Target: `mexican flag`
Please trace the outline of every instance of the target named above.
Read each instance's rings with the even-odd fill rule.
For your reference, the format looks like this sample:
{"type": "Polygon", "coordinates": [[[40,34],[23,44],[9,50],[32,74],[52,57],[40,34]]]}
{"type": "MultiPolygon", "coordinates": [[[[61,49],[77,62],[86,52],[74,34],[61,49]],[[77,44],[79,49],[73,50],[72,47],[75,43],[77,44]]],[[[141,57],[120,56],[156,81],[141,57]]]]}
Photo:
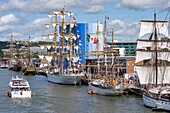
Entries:
{"type": "Polygon", "coordinates": [[[89,35],[90,34],[86,34],[86,38],[87,42],[94,43],[92,44],[97,44],[98,43],[98,39],[94,37],[89,35]]]}

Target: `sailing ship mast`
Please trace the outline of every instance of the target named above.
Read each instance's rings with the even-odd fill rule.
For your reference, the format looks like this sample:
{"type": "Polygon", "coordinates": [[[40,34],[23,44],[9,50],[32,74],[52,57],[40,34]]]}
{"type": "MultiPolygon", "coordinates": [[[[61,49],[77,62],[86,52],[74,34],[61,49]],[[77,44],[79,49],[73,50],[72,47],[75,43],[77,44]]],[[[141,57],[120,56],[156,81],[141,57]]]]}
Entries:
{"type": "Polygon", "coordinates": [[[156,76],[156,86],[157,88],[157,84],[158,72],[158,54],[157,49],[158,51],[157,42],[157,38],[158,40],[157,35],[156,21],[156,14],[154,11],[154,35],[155,49],[155,66],[156,70],[155,68],[156,76]]]}
{"type": "MultiPolygon", "coordinates": [[[[57,44],[57,42],[58,32],[57,34],[58,30],[57,25],[56,25],[58,22],[57,15],[59,14],[55,13],[54,12],[55,17],[55,21],[54,32],[54,37],[53,41],[54,45],[58,45],[57,44]]],[[[56,67],[56,63],[58,60],[58,55],[57,57],[57,61],[56,61],[56,57],[52,56],[54,57],[54,67],[56,67]]],[[[57,50],[56,46],[54,46],[54,55],[56,53],[57,55],[57,50]]],[[[57,11],[56,10],[56,12],[57,12],[57,11]]]]}
{"type": "Polygon", "coordinates": [[[107,53],[104,52],[106,52],[108,48],[107,47],[106,33],[107,32],[106,29],[107,31],[106,22],[106,17],[105,15],[104,26],[104,33],[103,31],[104,39],[104,46],[103,50],[104,60],[104,67],[105,69],[104,80],[106,83],[107,70],[107,53]]]}
{"type": "Polygon", "coordinates": [[[63,57],[64,53],[64,38],[65,40],[64,35],[64,7],[61,12],[62,20],[62,51],[61,54],[62,62],[61,66],[62,64],[61,71],[63,75],[64,67],[64,55],[63,57]]]}
{"type": "Polygon", "coordinates": [[[32,65],[29,63],[31,63],[31,59],[30,50],[30,37],[29,35],[28,47],[28,66],[32,65]]]}
{"type": "Polygon", "coordinates": [[[13,41],[13,35],[11,33],[10,45],[9,44],[10,48],[10,52],[9,65],[12,65],[12,59],[14,50],[13,46],[14,48],[13,41]]]}
{"type": "MultiPolygon", "coordinates": [[[[114,30],[112,28],[112,43],[111,50],[114,51],[114,30]]],[[[111,74],[115,73],[114,72],[114,60],[113,56],[114,56],[112,52],[112,61],[111,66],[112,66],[111,70],[111,74]]],[[[115,57],[116,57],[116,56],[115,55],[115,57]]]]}

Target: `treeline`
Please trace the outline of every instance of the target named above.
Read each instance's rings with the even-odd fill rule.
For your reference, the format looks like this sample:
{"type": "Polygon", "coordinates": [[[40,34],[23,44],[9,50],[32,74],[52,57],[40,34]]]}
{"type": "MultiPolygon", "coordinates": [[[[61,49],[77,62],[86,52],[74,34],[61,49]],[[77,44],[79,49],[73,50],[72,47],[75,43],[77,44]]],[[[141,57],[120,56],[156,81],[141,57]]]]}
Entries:
{"type": "MultiPolygon", "coordinates": [[[[10,42],[8,41],[0,41],[0,50],[5,49],[9,49],[10,47],[9,48],[10,42]]],[[[31,42],[30,45],[31,47],[35,47],[45,44],[50,44],[52,42],[48,42],[40,41],[38,42],[31,42]]],[[[25,42],[19,42],[21,43],[17,45],[21,46],[25,45],[23,43],[25,42]]]]}

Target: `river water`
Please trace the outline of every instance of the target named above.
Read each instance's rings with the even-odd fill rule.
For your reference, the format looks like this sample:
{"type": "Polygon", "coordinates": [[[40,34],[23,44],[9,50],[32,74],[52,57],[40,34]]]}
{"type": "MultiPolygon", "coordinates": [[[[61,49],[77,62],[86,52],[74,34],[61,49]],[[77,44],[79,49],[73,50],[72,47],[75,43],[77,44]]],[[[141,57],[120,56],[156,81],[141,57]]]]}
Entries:
{"type": "MultiPolygon", "coordinates": [[[[142,99],[141,97],[132,95],[114,96],[87,95],[88,86],[80,85],[74,86],[64,85],[60,85],[49,82],[48,82],[46,77],[42,76],[23,76],[30,84],[32,92],[36,95],[31,98],[32,99],[14,99],[10,98],[7,96],[5,94],[9,87],[8,86],[9,82],[13,75],[19,74],[21,73],[18,73],[4,69],[0,69],[0,113],[151,113],[149,112],[155,113],[150,108],[146,108],[143,104],[142,99]]],[[[162,113],[164,112],[160,112],[158,113],[162,113]]]]}

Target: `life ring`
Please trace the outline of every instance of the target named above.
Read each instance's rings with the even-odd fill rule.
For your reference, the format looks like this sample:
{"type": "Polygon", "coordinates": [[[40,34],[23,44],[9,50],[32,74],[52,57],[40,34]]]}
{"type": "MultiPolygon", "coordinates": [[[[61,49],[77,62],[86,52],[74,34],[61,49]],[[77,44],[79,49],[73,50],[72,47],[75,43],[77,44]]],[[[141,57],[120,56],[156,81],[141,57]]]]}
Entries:
{"type": "Polygon", "coordinates": [[[93,94],[97,94],[97,91],[95,90],[93,90],[93,94]]]}

